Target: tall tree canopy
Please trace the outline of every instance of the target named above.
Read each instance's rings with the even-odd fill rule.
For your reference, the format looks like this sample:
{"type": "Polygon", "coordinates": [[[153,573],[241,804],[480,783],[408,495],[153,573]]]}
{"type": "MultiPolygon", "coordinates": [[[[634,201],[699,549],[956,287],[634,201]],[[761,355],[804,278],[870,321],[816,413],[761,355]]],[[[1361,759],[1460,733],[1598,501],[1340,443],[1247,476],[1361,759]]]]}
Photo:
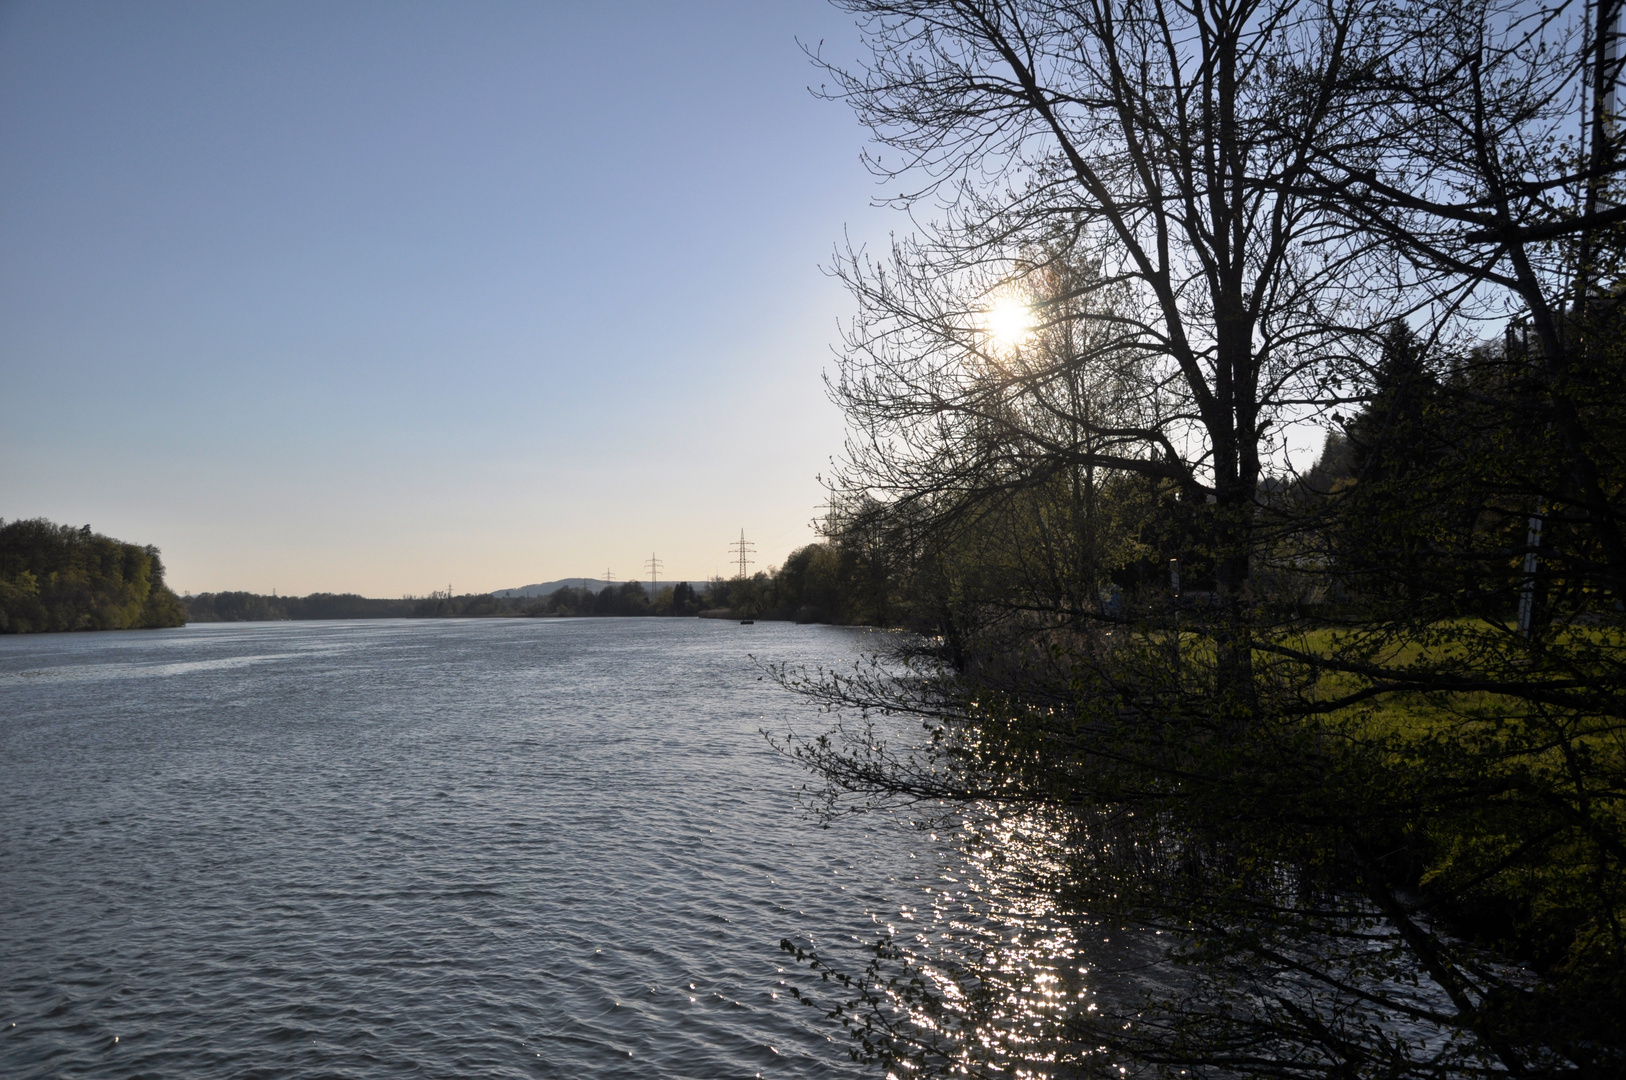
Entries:
{"type": "Polygon", "coordinates": [[[88,525],[78,529],[40,519],[0,522],[0,632],[15,633],[75,630],[105,630],[181,626],[187,620],[179,600],[163,582],[163,568],[157,547],[133,545],[93,533],[88,525]]]}

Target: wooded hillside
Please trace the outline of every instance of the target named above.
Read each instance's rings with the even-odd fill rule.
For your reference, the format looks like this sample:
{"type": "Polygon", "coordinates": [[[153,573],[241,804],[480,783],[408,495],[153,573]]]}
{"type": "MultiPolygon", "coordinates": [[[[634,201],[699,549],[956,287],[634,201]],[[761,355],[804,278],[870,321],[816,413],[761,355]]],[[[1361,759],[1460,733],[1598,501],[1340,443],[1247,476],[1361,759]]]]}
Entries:
{"type": "Polygon", "coordinates": [[[0,634],[78,630],[107,630],[181,626],[186,620],[180,601],[164,583],[162,565],[157,547],[135,545],[94,533],[88,524],[78,529],[39,518],[0,523],[0,634]]]}

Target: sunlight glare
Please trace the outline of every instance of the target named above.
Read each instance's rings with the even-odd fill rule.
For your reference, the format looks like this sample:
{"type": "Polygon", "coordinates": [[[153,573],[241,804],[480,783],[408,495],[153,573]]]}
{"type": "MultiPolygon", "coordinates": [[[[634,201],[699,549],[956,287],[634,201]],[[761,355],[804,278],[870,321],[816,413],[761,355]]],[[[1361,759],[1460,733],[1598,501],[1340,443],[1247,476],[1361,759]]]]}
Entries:
{"type": "Polygon", "coordinates": [[[1034,318],[1030,305],[1021,297],[1005,296],[997,299],[984,315],[984,330],[990,346],[994,351],[1008,353],[1017,349],[1028,341],[1034,329],[1034,318]]]}

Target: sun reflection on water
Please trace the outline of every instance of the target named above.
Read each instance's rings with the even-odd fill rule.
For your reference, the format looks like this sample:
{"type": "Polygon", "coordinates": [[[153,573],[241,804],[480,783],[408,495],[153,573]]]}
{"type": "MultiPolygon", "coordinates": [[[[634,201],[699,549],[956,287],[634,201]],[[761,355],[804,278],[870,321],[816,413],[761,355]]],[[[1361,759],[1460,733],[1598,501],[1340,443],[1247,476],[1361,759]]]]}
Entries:
{"type": "Polygon", "coordinates": [[[1082,944],[1100,928],[1087,914],[1065,911],[1056,900],[1065,870],[1068,836],[1063,827],[1037,813],[968,815],[959,825],[957,843],[932,880],[922,882],[928,899],[919,905],[901,904],[885,926],[891,972],[871,967],[872,1005],[890,1008],[893,1077],[930,1072],[1039,1078],[1069,1074],[1091,1049],[1077,1044],[1072,1017],[1096,1013],[1098,991],[1082,944]]]}

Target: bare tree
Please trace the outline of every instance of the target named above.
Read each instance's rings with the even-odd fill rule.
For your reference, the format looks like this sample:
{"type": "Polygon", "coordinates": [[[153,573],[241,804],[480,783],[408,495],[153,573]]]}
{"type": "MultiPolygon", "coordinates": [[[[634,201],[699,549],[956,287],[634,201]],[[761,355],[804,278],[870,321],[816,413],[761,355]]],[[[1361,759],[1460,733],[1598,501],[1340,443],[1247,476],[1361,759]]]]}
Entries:
{"type": "Polygon", "coordinates": [[[1097,329],[1050,365],[1054,370],[1116,369],[1130,356],[1141,368],[1129,408],[1068,417],[1076,441],[1043,446],[1047,460],[1168,478],[1192,501],[1212,503],[1206,525],[1220,610],[1231,610],[1232,629],[1220,635],[1227,689],[1244,709],[1251,687],[1249,650],[1236,612],[1247,594],[1254,543],[1254,500],[1275,429],[1337,400],[1340,368],[1357,365],[1372,318],[1357,272],[1369,252],[1365,240],[1302,193],[1324,153],[1366,135],[1343,96],[1379,58],[1389,28],[1360,4],[1240,0],[926,3],[857,1],[841,4],[859,16],[872,50],[872,64],[856,73],[829,66],[834,95],[851,104],[882,146],[869,160],[884,176],[916,185],[897,200],[914,209],[939,200],[940,215],[880,267],[849,251],[839,271],[861,303],[834,393],[858,427],[842,483],[917,498],[956,473],[967,444],[957,426],[992,424],[987,395],[1033,394],[1032,372],[1004,367],[988,334],[988,314],[1028,276],[1064,265],[1094,272],[1067,275],[1067,288],[1033,297],[1036,326],[1075,325],[1079,306],[1092,312],[1097,329]],[[962,392],[963,371],[1006,372],[1003,385],[980,375],[962,392]]]}

